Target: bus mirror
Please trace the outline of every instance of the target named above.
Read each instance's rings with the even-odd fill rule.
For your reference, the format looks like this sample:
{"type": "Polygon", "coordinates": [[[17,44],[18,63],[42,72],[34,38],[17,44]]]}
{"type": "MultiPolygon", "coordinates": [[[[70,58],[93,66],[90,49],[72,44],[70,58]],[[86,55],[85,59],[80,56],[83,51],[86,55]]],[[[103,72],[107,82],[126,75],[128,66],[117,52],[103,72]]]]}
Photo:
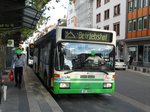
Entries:
{"type": "Polygon", "coordinates": [[[108,58],[103,59],[106,61],[104,62],[109,62],[111,60],[108,58]]]}

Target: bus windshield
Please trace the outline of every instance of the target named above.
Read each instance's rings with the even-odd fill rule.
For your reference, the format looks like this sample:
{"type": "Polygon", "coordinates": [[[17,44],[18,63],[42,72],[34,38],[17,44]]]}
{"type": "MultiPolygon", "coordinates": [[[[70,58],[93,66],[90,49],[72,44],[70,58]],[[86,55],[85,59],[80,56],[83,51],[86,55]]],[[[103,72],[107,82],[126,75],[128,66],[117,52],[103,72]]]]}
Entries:
{"type": "Polygon", "coordinates": [[[115,46],[106,44],[90,43],[84,43],[66,42],[62,42],[58,44],[57,49],[57,53],[55,63],[56,63],[55,68],[56,66],[56,70],[60,70],[64,71],[68,70],[69,71],[73,70],[78,71],[97,71],[95,72],[102,71],[106,72],[105,71],[109,72],[114,71],[114,67],[115,53],[114,47],[115,46]]]}

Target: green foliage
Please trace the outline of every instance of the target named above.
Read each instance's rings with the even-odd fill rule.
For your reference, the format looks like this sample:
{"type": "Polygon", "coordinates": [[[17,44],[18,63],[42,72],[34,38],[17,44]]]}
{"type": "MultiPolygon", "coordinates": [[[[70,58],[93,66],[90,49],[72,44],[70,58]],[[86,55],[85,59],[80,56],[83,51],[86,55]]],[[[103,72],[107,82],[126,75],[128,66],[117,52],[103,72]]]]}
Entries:
{"type": "Polygon", "coordinates": [[[33,33],[35,30],[36,29],[23,28],[21,30],[20,28],[21,36],[21,40],[25,40],[33,35],[33,33]]]}
{"type": "Polygon", "coordinates": [[[40,10],[50,1],[52,0],[33,0],[32,5],[34,7],[39,10],[40,10]]]}

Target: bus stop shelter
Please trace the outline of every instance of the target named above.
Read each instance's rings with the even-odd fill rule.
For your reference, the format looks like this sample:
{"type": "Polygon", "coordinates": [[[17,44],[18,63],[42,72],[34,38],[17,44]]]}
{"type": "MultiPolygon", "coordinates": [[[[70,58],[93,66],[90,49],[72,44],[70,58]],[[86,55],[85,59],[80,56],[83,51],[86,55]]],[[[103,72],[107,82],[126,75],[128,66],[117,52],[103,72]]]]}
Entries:
{"type": "Polygon", "coordinates": [[[38,10],[32,6],[32,4],[33,0],[0,0],[0,58],[0,69],[2,66],[10,66],[10,64],[8,65],[6,63],[10,63],[11,58],[10,59],[11,55],[10,49],[11,51],[12,47],[16,47],[19,46],[19,42],[21,41],[21,32],[19,32],[19,28],[20,29],[25,27],[31,29],[35,28],[36,25],[41,16],[42,12],[43,11],[38,10]],[[10,39],[14,40],[14,46],[6,47],[8,39],[10,39]],[[10,35],[8,36],[6,32],[14,32],[10,37],[10,35]],[[10,55],[7,55],[8,54],[10,55]],[[7,57],[8,56],[10,57],[7,57]],[[4,61],[5,59],[5,62],[4,61]]]}

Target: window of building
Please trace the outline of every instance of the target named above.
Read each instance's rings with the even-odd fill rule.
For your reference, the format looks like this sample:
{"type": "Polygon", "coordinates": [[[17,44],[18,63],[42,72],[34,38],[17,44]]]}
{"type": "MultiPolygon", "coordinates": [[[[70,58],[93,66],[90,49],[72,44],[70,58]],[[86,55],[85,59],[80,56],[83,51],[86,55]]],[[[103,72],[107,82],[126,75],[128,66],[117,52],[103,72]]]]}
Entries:
{"type": "Polygon", "coordinates": [[[142,8],[143,4],[143,0],[138,0],[138,8],[142,8]]]}
{"type": "Polygon", "coordinates": [[[137,0],[133,0],[133,9],[136,9],[137,7],[137,0]]]}
{"type": "Polygon", "coordinates": [[[128,10],[129,12],[132,11],[132,1],[128,2],[128,10]]]}
{"type": "Polygon", "coordinates": [[[96,15],[96,23],[97,23],[101,21],[101,14],[100,13],[96,15]]]}
{"type": "Polygon", "coordinates": [[[146,15],[144,18],[143,16],[143,29],[147,29],[148,24],[148,20],[146,15]]]}
{"type": "Polygon", "coordinates": [[[101,5],[101,0],[97,0],[97,7],[98,9],[101,5]]]}
{"type": "Polygon", "coordinates": [[[114,31],[116,31],[116,35],[119,36],[120,34],[120,23],[118,22],[119,23],[114,23],[114,31]]]}
{"type": "Polygon", "coordinates": [[[150,27],[150,14],[148,17],[149,25],[149,29],[150,27]]]}
{"type": "Polygon", "coordinates": [[[133,22],[133,31],[136,31],[137,23],[136,19],[134,19],[133,22]]]}
{"type": "Polygon", "coordinates": [[[105,30],[109,30],[109,25],[107,25],[105,26],[104,27],[105,30]]]}
{"type": "Polygon", "coordinates": [[[131,20],[129,21],[128,22],[128,31],[132,31],[132,20],[131,20]]]}
{"type": "Polygon", "coordinates": [[[148,5],[148,0],[143,0],[143,7],[149,6],[148,5]]]}
{"type": "Polygon", "coordinates": [[[114,16],[120,15],[120,4],[119,4],[115,6],[114,7],[114,16]]]}
{"type": "Polygon", "coordinates": [[[109,0],[105,0],[104,3],[105,4],[111,1],[109,0]]]}
{"type": "Polygon", "coordinates": [[[104,20],[109,19],[109,9],[107,9],[106,11],[105,9],[104,16],[104,20]]]}
{"type": "Polygon", "coordinates": [[[138,18],[138,30],[142,30],[142,18],[138,18]]]}
{"type": "Polygon", "coordinates": [[[143,53],[144,57],[144,62],[150,62],[150,45],[145,45],[144,48],[144,55],[143,53]]]}

